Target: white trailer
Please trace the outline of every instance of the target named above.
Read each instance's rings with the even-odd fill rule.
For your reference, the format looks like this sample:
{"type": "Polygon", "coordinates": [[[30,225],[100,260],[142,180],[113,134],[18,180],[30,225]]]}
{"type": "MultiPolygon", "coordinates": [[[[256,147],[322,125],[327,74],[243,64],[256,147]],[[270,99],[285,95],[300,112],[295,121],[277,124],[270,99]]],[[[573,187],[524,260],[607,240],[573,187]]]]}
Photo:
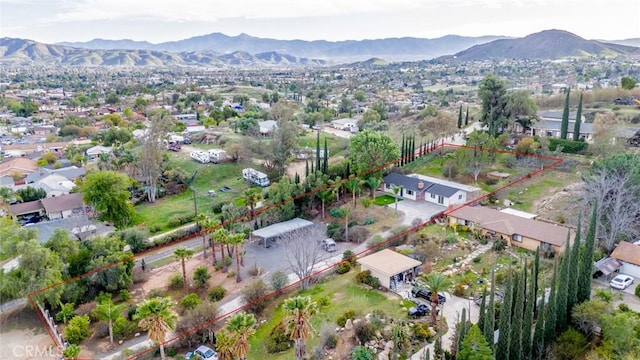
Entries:
{"type": "Polygon", "coordinates": [[[208,163],[210,162],[209,153],[204,151],[192,151],[194,152],[190,152],[190,157],[195,160],[201,163],[208,163]]]}
{"type": "Polygon", "coordinates": [[[248,181],[256,185],[263,187],[269,186],[270,184],[269,180],[266,174],[263,173],[252,168],[246,168],[242,170],[243,178],[248,181]]]}
{"type": "Polygon", "coordinates": [[[212,163],[218,163],[224,161],[228,159],[227,153],[225,150],[219,149],[209,149],[208,151],[209,161],[212,163]]]}

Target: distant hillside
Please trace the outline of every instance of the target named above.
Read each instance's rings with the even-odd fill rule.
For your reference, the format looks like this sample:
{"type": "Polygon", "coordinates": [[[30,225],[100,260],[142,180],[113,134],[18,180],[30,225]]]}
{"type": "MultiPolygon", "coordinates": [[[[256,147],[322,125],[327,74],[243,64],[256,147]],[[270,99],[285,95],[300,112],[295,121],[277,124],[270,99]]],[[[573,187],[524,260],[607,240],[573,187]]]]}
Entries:
{"type": "Polygon", "coordinates": [[[602,42],[616,44],[630,46],[636,47],[640,47],[640,38],[629,38],[631,39],[615,40],[608,41],[606,40],[599,40],[602,42]]]}
{"type": "Polygon", "coordinates": [[[560,30],[548,30],[532,34],[522,38],[497,40],[484,44],[474,46],[466,50],[459,52],[452,56],[443,57],[443,59],[455,59],[464,61],[473,60],[484,60],[500,58],[529,59],[556,59],[565,57],[597,55],[606,56],[629,55],[640,55],[640,48],[608,43],[592,40],[586,40],[572,33],[560,30]]]}
{"type": "Polygon", "coordinates": [[[63,45],[91,49],[130,49],[181,52],[214,51],[218,53],[231,53],[237,51],[242,51],[250,53],[275,52],[299,57],[318,58],[339,61],[350,60],[355,61],[368,59],[374,57],[382,57],[388,60],[409,60],[428,59],[457,52],[475,45],[499,39],[505,37],[497,36],[467,37],[451,35],[433,39],[427,39],[407,37],[371,40],[327,41],[279,40],[255,37],[245,34],[230,36],[220,33],[214,33],[181,40],[154,44],[129,40],[107,40],[97,39],[86,42],[70,43],[72,42],[59,43],[63,45]]]}
{"type": "Polygon", "coordinates": [[[274,52],[251,54],[244,52],[238,52],[222,55],[213,52],[198,51],[175,53],[153,50],[98,50],[84,49],[58,45],[45,44],[29,40],[10,38],[1,38],[0,43],[0,64],[12,64],[19,65],[38,64],[84,66],[168,66],[207,65],[239,67],[268,67],[317,66],[326,65],[324,60],[301,58],[294,56],[281,54],[274,52]]]}

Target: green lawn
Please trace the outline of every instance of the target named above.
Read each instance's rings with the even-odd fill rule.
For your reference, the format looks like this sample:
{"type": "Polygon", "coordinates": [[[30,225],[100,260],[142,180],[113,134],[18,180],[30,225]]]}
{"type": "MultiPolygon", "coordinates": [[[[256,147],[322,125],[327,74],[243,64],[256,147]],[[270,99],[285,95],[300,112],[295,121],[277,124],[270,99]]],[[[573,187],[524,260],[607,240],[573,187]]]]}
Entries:
{"type": "MultiPolygon", "coordinates": [[[[321,132],[320,135],[320,148],[323,152],[325,137],[327,140],[327,145],[329,152],[329,157],[341,156],[344,155],[344,151],[348,148],[349,140],[347,139],[341,138],[332,134],[321,132]]],[[[304,136],[300,137],[299,142],[299,146],[303,148],[307,147],[312,149],[316,149],[317,135],[315,131],[308,131],[304,136]]]]}
{"type": "MultiPolygon", "coordinates": [[[[198,170],[193,186],[195,190],[195,198],[199,212],[213,215],[212,206],[217,203],[229,203],[234,201],[242,191],[250,187],[241,176],[242,169],[248,166],[256,167],[253,163],[245,163],[201,164],[192,160],[184,153],[172,154],[171,161],[173,165],[180,168],[191,174],[198,170]],[[223,193],[218,190],[223,186],[228,186],[237,191],[230,193],[223,193]],[[215,190],[217,194],[214,198],[207,195],[208,190],[215,190]]],[[[135,207],[140,219],[139,223],[160,231],[169,230],[167,223],[169,219],[175,216],[183,216],[194,213],[194,204],[193,193],[190,189],[180,194],[165,197],[157,200],[154,204],[144,203],[135,207]]]]}
{"type": "MultiPolygon", "coordinates": [[[[319,332],[323,323],[328,323],[337,328],[336,320],[345,310],[354,309],[358,316],[363,316],[376,310],[380,310],[388,316],[395,319],[407,319],[405,304],[399,298],[390,298],[378,291],[365,288],[355,283],[356,269],[352,269],[349,273],[336,276],[329,280],[321,282],[312,288],[305,291],[298,291],[300,295],[310,296],[316,303],[322,298],[328,299],[328,305],[319,308],[318,312],[312,319],[314,332],[307,341],[308,354],[319,341],[319,332]]],[[[264,344],[270,332],[284,317],[281,307],[282,300],[279,299],[278,305],[272,312],[263,314],[259,317],[269,319],[266,323],[260,326],[250,340],[251,348],[248,359],[293,359],[293,349],[277,354],[270,354],[266,353],[264,344]]]]}
{"type": "MultiPolygon", "coordinates": [[[[396,198],[390,195],[382,195],[375,197],[374,202],[376,205],[380,206],[384,206],[392,204],[394,204],[396,200],[396,198]]],[[[398,198],[398,201],[402,201],[404,199],[398,198]]]]}

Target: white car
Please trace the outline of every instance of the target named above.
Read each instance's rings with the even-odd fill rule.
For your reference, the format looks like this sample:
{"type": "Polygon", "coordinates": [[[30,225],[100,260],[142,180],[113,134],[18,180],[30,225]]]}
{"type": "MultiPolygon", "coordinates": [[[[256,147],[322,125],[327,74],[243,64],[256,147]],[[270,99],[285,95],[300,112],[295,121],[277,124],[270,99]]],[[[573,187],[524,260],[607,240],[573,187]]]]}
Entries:
{"type": "Polygon", "coordinates": [[[634,279],[630,276],[622,274],[620,274],[613,278],[610,282],[610,286],[617,289],[622,290],[626,289],[629,286],[634,282],[634,279]]]}
{"type": "Polygon", "coordinates": [[[201,359],[206,360],[218,360],[218,357],[216,352],[212,349],[204,345],[200,345],[194,352],[194,356],[201,359]]]}

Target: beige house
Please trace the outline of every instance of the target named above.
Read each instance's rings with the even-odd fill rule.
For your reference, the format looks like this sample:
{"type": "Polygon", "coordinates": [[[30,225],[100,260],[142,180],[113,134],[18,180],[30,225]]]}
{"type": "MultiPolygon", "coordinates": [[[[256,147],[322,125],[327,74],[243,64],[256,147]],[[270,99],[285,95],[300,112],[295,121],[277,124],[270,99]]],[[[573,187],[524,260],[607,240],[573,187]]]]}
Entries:
{"type": "Polygon", "coordinates": [[[621,241],[614,250],[611,255],[611,257],[618,260],[623,265],[619,268],[620,272],[635,277],[640,277],[640,245],[624,241],[621,241]]]}
{"type": "MultiPolygon", "coordinates": [[[[539,245],[542,252],[552,250],[556,255],[563,252],[570,228],[542,221],[535,220],[481,206],[465,206],[448,214],[448,220],[450,225],[477,227],[481,229],[483,236],[506,239],[509,245],[535,251],[539,245]]],[[[573,231],[568,237],[573,240],[573,231]]]]}
{"type": "Polygon", "coordinates": [[[419,261],[391,250],[385,249],[357,260],[361,266],[361,271],[369,270],[372,276],[376,278],[380,281],[380,285],[386,289],[395,290],[400,284],[411,281],[418,275],[422,263],[419,261]]]}

